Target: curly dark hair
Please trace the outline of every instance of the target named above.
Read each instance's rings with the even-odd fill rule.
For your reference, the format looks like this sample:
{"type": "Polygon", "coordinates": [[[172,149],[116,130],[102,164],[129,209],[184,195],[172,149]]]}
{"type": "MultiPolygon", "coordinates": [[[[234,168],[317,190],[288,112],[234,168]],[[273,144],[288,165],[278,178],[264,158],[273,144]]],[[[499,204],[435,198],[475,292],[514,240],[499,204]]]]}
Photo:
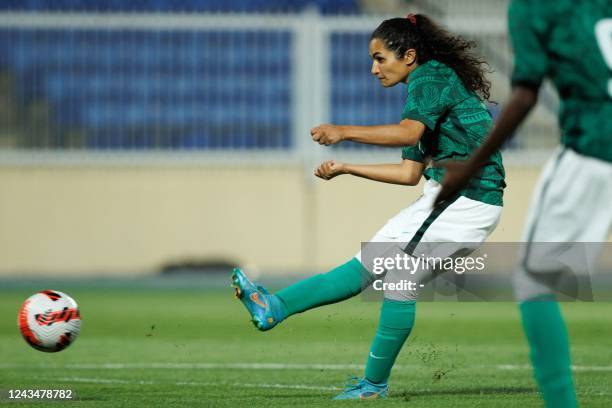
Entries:
{"type": "Polygon", "coordinates": [[[395,18],[383,21],[371,35],[371,39],[377,38],[381,40],[389,50],[393,51],[398,58],[402,58],[409,49],[416,49],[417,63],[421,64],[431,60],[436,60],[452,68],[461,80],[465,87],[479,95],[483,100],[489,100],[491,82],[486,79],[485,72],[490,72],[488,64],[482,59],[472,53],[471,49],[477,47],[475,42],[466,40],[460,36],[454,35],[436,24],[429,18],[421,14],[417,14],[404,18],[395,18]]]}

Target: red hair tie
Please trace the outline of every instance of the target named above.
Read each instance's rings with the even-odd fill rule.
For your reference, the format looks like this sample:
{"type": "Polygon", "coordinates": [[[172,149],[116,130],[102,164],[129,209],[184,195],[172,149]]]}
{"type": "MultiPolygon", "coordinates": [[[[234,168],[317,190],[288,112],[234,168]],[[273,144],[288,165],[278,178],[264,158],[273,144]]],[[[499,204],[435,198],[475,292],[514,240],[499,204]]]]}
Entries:
{"type": "Polygon", "coordinates": [[[409,20],[411,24],[416,25],[416,18],[415,14],[411,13],[405,16],[409,20]]]}

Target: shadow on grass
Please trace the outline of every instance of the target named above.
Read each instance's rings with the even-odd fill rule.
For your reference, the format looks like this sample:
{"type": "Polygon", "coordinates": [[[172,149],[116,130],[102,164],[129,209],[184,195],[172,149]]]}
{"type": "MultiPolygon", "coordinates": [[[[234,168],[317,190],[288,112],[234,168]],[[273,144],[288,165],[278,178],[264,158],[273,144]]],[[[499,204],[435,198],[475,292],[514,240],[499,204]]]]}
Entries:
{"type": "Polygon", "coordinates": [[[433,390],[399,391],[389,395],[392,398],[400,398],[409,399],[413,397],[424,397],[450,395],[491,395],[498,394],[502,395],[507,394],[533,394],[537,393],[537,389],[529,387],[489,387],[485,388],[461,388],[455,389],[433,390]]]}
{"type": "MultiPolygon", "coordinates": [[[[415,398],[437,396],[484,395],[536,394],[538,389],[527,387],[489,387],[487,388],[465,388],[438,390],[393,391],[389,395],[389,399],[401,399],[408,400],[415,398]]],[[[294,398],[303,399],[312,399],[316,400],[323,396],[329,396],[330,399],[342,390],[336,391],[321,391],[321,395],[315,396],[311,393],[296,392],[270,393],[256,393],[250,397],[256,396],[267,399],[290,399],[294,398]]]]}

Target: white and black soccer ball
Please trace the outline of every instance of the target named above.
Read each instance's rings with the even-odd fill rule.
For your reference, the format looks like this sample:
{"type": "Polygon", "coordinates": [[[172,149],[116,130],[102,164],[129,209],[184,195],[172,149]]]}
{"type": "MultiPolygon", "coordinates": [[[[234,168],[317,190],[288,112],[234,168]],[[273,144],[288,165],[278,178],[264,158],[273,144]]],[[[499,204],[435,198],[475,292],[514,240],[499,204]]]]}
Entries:
{"type": "Polygon", "coordinates": [[[56,352],[64,349],[74,342],[80,331],[81,322],[80,313],[77,303],[69,296],[64,293],[53,290],[44,290],[33,295],[24,302],[19,312],[18,321],[19,328],[25,341],[35,349],[46,352],[56,352]]]}

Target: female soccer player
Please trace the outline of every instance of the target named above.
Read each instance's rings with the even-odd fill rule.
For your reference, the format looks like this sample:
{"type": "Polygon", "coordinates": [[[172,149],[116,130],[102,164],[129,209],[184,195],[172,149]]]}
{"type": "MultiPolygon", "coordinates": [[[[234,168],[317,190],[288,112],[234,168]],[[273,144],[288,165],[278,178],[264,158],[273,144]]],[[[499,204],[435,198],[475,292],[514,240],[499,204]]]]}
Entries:
{"type": "Polygon", "coordinates": [[[577,403],[571,371],[568,335],[555,294],[568,270],[557,262],[558,253],[568,252],[568,243],[589,242],[592,261],[599,254],[612,226],[612,119],[612,2],[605,0],[582,2],[563,0],[548,3],[534,0],[512,0],[509,10],[509,30],[515,52],[515,63],[512,78],[513,92],[493,131],[469,161],[450,164],[438,202],[451,197],[477,173],[482,163],[510,137],[537,103],[538,91],[544,79],[549,76],[558,91],[563,106],[559,116],[562,133],[561,145],[544,169],[532,200],[522,239],[525,245],[521,252],[520,264],[515,270],[514,283],[515,295],[520,304],[523,327],[530,347],[534,374],[548,408],[575,408],[577,403]],[[543,246],[555,259],[531,249],[543,246]]]}
{"type": "MultiPolygon", "coordinates": [[[[494,152],[478,175],[442,208],[432,211],[432,205],[440,187],[443,171],[439,164],[449,159],[460,160],[468,158],[479,145],[493,123],[483,101],[489,97],[489,84],[484,76],[483,62],[470,52],[473,44],[440,28],[423,14],[385,20],[372,34],[368,50],[373,61],[371,73],[378,78],[383,88],[407,83],[407,98],[399,124],[376,126],[339,126],[327,124],[312,128],[312,140],[324,145],[336,144],[346,140],[374,145],[402,147],[402,162],[397,164],[360,165],[328,161],[321,164],[314,173],[326,181],[340,175],[348,174],[381,182],[415,186],[423,176],[427,179],[422,197],[392,218],[373,237],[372,242],[409,243],[404,249],[411,254],[420,243],[453,242],[455,251],[443,254],[450,257],[481,244],[497,225],[501,213],[504,173],[500,153],[494,152]]],[[[314,276],[271,294],[263,288],[252,284],[240,270],[235,270],[232,277],[237,297],[243,302],[257,328],[262,331],[271,329],[290,316],[319,306],[342,301],[358,294],[373,281],[373,274],[362,264],[360,252],[349,261],[326,273],[314,276]]],[[[412,290],[399,291],[385,291],[378,328],[369,355],[364,377],[341,393],[335,399],[372,399],[386,396],[390,371],[402,346],[411,332],[414,322],[416,293],[412,290]]],[[[427,279],[428,271],[424,271],[422,279],[427,279]]]]}

